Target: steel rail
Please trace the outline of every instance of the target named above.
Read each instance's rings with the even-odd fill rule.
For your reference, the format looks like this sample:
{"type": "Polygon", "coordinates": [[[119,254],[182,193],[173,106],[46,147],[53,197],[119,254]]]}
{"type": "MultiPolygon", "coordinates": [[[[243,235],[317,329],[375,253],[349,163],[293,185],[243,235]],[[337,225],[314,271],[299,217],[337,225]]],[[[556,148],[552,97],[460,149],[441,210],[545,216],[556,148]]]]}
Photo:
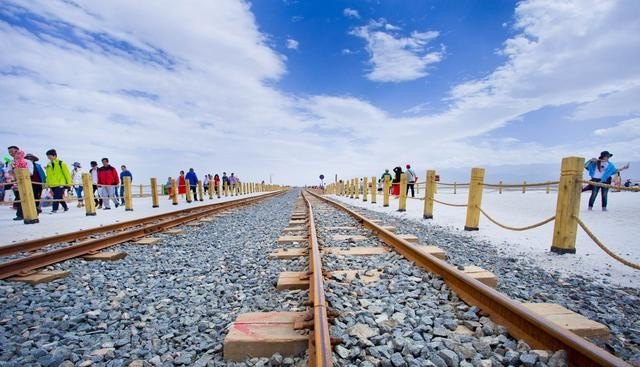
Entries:
{"type": "Polygon", "coordinates": [[[519,303],[478,281],[444,261],[437,258],[380,226],[342,204],[311,192],[310,194],[346,212],[375,233],[383,241],[409,260],[414,262],[420,267],[440,276],[459,297],[469,304],[477,306],[499,324],[504,325],[512,336],[524,340],[534,348],[554,350],[562,349],[567,350],[570,366],[620,366],[631,367],[628,363],[569,331],[526,309],[519,303]]]}
{"type": "Polygon", "coordinates": [[[284,193],[284,190],[259,196],[214,204],[207,209],[194,212],[188,209],[186,214],[181,216],[169,215],[177,212],[165,213],[166,219],[158,222],[142,226],[138,226],[130,230],[114,233],[104,237],[84,241],[78,244],[42,253],[35,254],[0,264],[0,279],[4,279],[50,265],[129,241],[195,220],[222,210],[250,204],[284,193]]]}
{"type": "Polygon", "coordinates": [[[303,192],[302,196],[307,206],[308,214],[308,238],[310,250],[309,255],[311,276],[309,289],[311,298],[313,303],[313,315],[314,319],[313,330],[313,344],[310,349],[312,354],[309,359],[309,366],[320,367],[328,367],[332,366],[332,354],[326,303],[321,259],[312,207],[310,202],[303,192]]]}
{"type": "MultiPolygon", "coordinates": [[[[172,216],[196,212],[202,212],[229,202],[227,202],[209,204],[161,214],[154,215],[117,223],[77,231],[63,234],[46,237],[5,245],[0,246],[0,256],[7,256],[22,252],[35,251],[52,244],[77,241],[85,239],[92,236],[120,230],[139,225],[143,225],[164,220],[172,216]]],[[[241,200],[270,196],[274,193],[267,193],[258,196],[254,196],[250,198],[239,199],[241,200]]]]}

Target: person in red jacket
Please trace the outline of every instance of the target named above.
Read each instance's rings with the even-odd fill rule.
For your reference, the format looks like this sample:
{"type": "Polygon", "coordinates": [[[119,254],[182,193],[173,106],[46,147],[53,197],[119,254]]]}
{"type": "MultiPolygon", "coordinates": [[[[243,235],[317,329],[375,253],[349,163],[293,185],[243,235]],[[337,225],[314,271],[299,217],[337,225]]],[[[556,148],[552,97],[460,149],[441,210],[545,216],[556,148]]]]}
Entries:
{"type": "Polygon", "coordinates": [[[100,195],[103,200],[103,209],[107,210],[111,209],[109,202],[110,198],[114,203],[116,208],[120,205],[115,195],[115,190],[119,183],[119,176],[117,171],[114,167],[110,166],[108,158],[103,158],[102,161],[103,167],[98,168],[97,172],[98,176],[98,185],[100,189],[100,195]]]}

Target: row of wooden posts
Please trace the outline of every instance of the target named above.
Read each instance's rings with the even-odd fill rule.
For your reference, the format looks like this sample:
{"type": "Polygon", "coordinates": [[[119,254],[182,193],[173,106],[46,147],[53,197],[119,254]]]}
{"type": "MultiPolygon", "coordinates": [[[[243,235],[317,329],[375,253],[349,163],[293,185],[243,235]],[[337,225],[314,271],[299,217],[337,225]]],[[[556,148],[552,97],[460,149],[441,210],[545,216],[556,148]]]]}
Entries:
{"type": "MultiPolygon", "coordinates": [[[[20,197],[20,204],[22,208],[23,216],[23,223],[28,224],[39,223],[38,217],[37,208],[30,176],[28,169],[15,169],[15,175],[18,186],[20,197]]],[[[241,195],[260,192],[274,191],[280,189],[280,185],[257,183],[240,183],[232,187],[229,185],[221,185],[218,181],[218,187],[211,186],[209,190],[209,199],[213,199],[215,191],[219,199],[221,195],[228,196],[241,195]]],[[[125,211],[133,211],[132,186],[130,177],[124,177],[123,183],[124,189],[125,211]]],[[[96,216],[96,210],[93,189],[84,190],[84,202],[87,216],[96,216]]],[[[159,208],[159,198],[157,179],[151,177],[150,182],[152,202],[152,208],[159,208]]],[[[173,205],[178,205],[178,196],[179,198],[178,186],[175,179],[171,179],[171,196],[173,205]]],[[[83,187],[88,188],[93,188],[92,176],[88,173],[82,173],[82,179],[83,187]]],[[[189,179],[185,184],[186,188],[185,192],[186,202],[191,203],[192,199],[189,179]]],[[[197,186],[198,194],[200,201],[204,201],[204,191],[202,181],[198,181],[197,186]]],[[[139,191],[142,197],[142,184],[139,191]]],[[[162,188],[164,192],[164,184],[162,188]]]]}
{"type": "MultiPolygon", "coordinates": [[[[575,247],[583,178],[584,158],[578,157],[567,157],[562,159],[560,178],[558,185],[558,193],[551,251],[558,253],[575,253],[575,247]]],[[[475,231],[479,229],[479,225],[485,172],[485,168],[472,168],[470,178],[467,204],[455,205],[457,206],[466,207],[465,231],[475,231]]],[[[424,196],[423,219],[430,219],[434,218],[434,195],[437,189],[436,170],[426,170],[426,188],[424,196]]],[[[354,178],[349,180],[336,182],[328,185],[326,189],[327,193],[356,199],[360,198],[360,178],[354,178]]],[[[366,202],[377,203],[377,193],[376,176],[371,176],[371,191],[368,186],[369,180],[366,176],[362,178],[362,200],[366,202]]],[[[398,212],[406,212],[407,194],[407,175],[403,173],[400,178],[400,194],[398,200],[398,212]]],[[[383,207],[389,207],[390,178],[386,175],[383,184],[383,207]]],[[[551,183],[549,182],[544,184],[548,194],[551,183]]]]}

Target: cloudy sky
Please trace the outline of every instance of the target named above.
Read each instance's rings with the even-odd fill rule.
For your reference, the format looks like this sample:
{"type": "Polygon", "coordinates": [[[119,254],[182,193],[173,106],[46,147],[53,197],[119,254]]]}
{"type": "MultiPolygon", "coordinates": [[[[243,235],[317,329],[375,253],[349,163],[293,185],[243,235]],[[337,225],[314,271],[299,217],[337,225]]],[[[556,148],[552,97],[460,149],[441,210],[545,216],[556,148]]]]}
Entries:
{"type": "Polygon", "coordinates": [[[117,165],[126,163],[140,179],[156,176],[162,179],[192,166],[200,173],[235,172],[245,180],[269,180],[293,184],[316,183],[319,173],[329,177],[379,174],[381,169],[411,162],[419,172],[430,167],[445,172],[464,171],[470,166],[482,166],[493,172],[517,171],[533,179],[549,174],[538,167],[558,164],[563,156],[575,155],[591,157],[608,148],[618,163],[640,160],[640,11],[637,0],[444,1],[321,1],[265,0],[250,2],[236,0],[162,1],[2,0],[0,4],[0,140],[7,146],[13,143],[43,158],[46,150],[55,146],[63,160],[87,163],[107,155],[117,165]]]}

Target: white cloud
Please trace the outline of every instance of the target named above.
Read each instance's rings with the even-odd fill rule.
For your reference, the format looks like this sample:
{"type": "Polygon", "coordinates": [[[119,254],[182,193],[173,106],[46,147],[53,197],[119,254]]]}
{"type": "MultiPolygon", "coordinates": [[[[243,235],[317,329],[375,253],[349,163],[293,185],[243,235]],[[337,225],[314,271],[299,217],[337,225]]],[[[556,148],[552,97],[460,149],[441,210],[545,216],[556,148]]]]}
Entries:
{"type": "Polygon", "coordinates": [[[640,138],[640,118],[634,118],[632,119],[628,119],[620,122],[613,127],[608,128],[598,129],[594,131],[594,135],[607,138],[614,139],[621,139],[625,140],[633,138],[640,138]]]}
{"type": "Polygon", "coordinates": [[[360,17],[359,13],[357,10],[349,8],[345,8],[343,11],[343,15],[346,17],[351,18],[355,18],[359,19],[360,17]]]}
{"type": "Polygon", "coordinates": [[[299,42],[293,39],[287,39],[286,43],[286,47],[289,49],[292,49],[297,50],[299,46],[299,42]]]}
{"type": "Polygon", "coordinates": [[[435,31],[419,32],[415,31],[405,37],[382,31],[396,30],[400,28],[389,24],[383,19],[377,21],[371,21],[368,25],[356,28],[350,33],[364,39],[367,43],[367,50],[371,57],[369,61],[373,70],[366,74],[367,78],[373,81],[386,82],[400,82],[418,79],[429,75],[427,69],[429,65],[440,62],[443,57],[443,50],[434,51],[427,46],[431,41],[438,37],[439,33],[435,31]]]}

